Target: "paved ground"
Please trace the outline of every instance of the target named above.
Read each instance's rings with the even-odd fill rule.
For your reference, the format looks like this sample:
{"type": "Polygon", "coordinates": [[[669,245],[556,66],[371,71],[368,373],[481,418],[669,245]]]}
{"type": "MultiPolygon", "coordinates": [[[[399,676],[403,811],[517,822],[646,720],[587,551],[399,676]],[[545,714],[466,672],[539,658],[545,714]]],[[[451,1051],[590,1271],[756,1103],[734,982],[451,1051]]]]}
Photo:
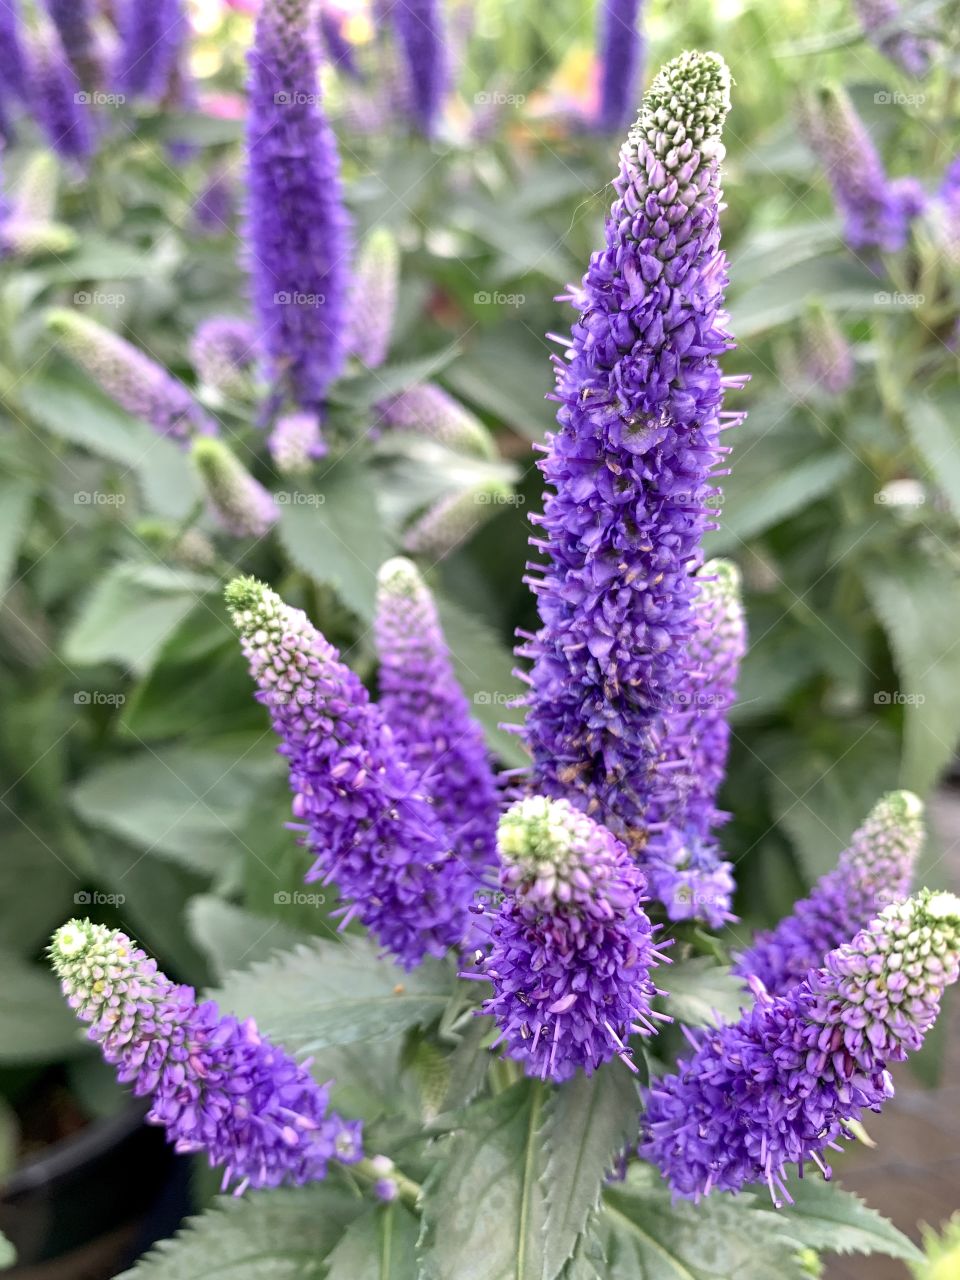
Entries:
{"type": "MultiPolygon", "coordinates": [[[[931,1091],[917,1084],[907,1069],[894,1074],[898,1093],[880,1116],[869,1115],[865,1125],[878,1147],[872,1151],[858,1145],[845,1156],[837,1158],[836,1171],[844,1186],[856,1192],[918,1241],[921,1221],[937,1226],[960,1208],[960,994],[955,988],[947,1005],[947,1042],[941,1088],[931,1091]]],[[[960,889],[960,791],[945,791],[931,805],[931,822],[946,850],[952,887],[960,889]]],[[[905,1280],[909,1273],[904,1263],[888,1259],[852,1256],[830,1260],[825,1280],[905,1280]]]]}

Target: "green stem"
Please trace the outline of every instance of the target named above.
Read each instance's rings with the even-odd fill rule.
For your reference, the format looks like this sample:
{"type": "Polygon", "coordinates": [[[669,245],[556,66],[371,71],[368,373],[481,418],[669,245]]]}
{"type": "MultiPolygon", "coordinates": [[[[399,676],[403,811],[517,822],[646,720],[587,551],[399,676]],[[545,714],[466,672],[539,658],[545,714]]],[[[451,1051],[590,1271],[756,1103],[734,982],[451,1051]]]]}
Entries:
{"type": "MultiPolygon", "coordinates": [[[[388,1176],[397,1186],[400,1200],[413,1211],[418,1211],[418,1204],[422,1189],[421,1185],[408,1177],[394,1165],[388,1176]]],[[[348,1173],[357,1177],[372,1185],[384,1179],[384,1174],[375,1168],[372,1157],[365,1157],[356,1163],[346,1167],[348,1173]]]]}

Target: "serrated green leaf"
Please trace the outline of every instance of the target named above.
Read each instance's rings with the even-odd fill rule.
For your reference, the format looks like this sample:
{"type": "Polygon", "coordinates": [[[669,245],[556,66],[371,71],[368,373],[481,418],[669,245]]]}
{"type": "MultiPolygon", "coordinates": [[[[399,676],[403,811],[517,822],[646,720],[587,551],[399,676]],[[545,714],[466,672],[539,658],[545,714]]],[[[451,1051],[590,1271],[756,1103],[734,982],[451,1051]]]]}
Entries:
{"type": "Polygon", "coordinates": [[[738,1020],[741,1008],[752,1002],[741,980],[731,973],[729,968],[715,964],[710,957],[701,956],[667,967],[660,971],[660,984],[668,993],[666,1005],[671,1015],[687,1025],[699,1027],[716,1026],[719,1020],[738,1020]]]}
{"type": "Polygon", "coordinates": [[[951,759],[960,733],[960,580],[954,568],[928,556],[902,556],[869,566],[864,577],[869,599],[889,638],[901,688],[881,692],[887,703],[900,702],[904,717],[904,747],[901,784],[923,794],[933,783],[946,763],[951,759]]]}
{"type": "Polygon", "coordinates": [[[470,702],[473,716],[484,728],[490,748],[504,764],[518,767],[529,763],[529,758],[518,736],[500,728],[501,723],[521,724],[525,711],[520,702],[525,688],[513,673],[515,662],[512,654],[484,622],[437,592],[436,602],[441,624],[451,655],[458,680],[470,702]]]}
{"type": "Polygon", "coordinates": [[[325,1280],[326,1257],[363,1204],[354,1196],[324,1183],[302,1188],[264,1191],[239,1199],[220,1197],[206,1213],[191,1219],[172,1239],[161,1243],[131,1269],[122,1273],[120,1280],[210,1280],[211,1275],[229,1275],[232,1280],[325,1280]]]}
{"type": "Polygon", "coordinates": [[[328,1258],[329,1272],[324,1280],[417,1280],[416,1246],[419,1223],[402,1204],[395,1203],[370,1210],[354,1220],[328,1258]]]}
{"type": "Polygon", "coordinates": [[[390,555],[393,549],[385,532],[373,497],[374,481],[372,476],[347,461],[334,461],[318,483],[314,494],[291,496],[291,500],[281,504],[281,517],[278,529],[281,542],[294,564],[315,580],[333,586],[345,604],[367,622],[373,618],[376,592],[376,577],[379,567],[390,555]],[[294,500],[304,496],[318,499],[315,503],[294,500]]]}
{"type": "Polygon", "coordinates": [[[113,566],[97,584],[82,606],[64,640],[64,654],[66,662],[79,665],[116,661],[141,676],[148,672],[165,643],[201,597],[217,588],[216,579],[169,566],[123,561],[113,566]]]}
{"type": "Polygon", "coordinates": [[[547,1163],[544,1181],[547,1202],[544,1280],[554,1280],[574,1250],[578,1238],[598,1204],[606,1175],[629,1142],[636,1139],[640,1102],[636,1081],[626,1066],[615,1060],[587,1077],[583,1072],[557,1087],[546,1104],[543,1134],[547,1163]]]}
{"type": "Polygon", "coordinates": [[[911,439],[927,470],[930,481],[946,498],[954,515],[960,517],[960,432],[957,419],[957,405],[942,406],[928,398],[910,396],[904,407],[904,416],[911,439]]]}
{"type": "Polygon", "coordinates": [[[450,995],[450,973],[444,964],[428,960],[408,974],[380,955],[380,948],[365,939],[349,936],[342,943],[316,939],[294,951],[258,964],[246,972],[232,974],[215,995],[222,1007],[238,1014],[254,1016],[262,1031],[295,1052],[307,1054],[329,1046],[396,1036],[411,1026],[428,1024],[441,1014],[450,995]]]}
{"type": "Polygon", "coordinates": [[[780,1211],[784,1235],[795,1236],[797,1246],[838,1253],[879,1253],[909,1261],[919,1261],[922,1257],[920,1250],[888,1220],[854,1194],[845,1190],[835,1182],[826,1182],[816,1177],[797,1178],[795,1173],[788,1178],[788,1188],[794,1203],[780,1211]]]}
{"type": "Polygon", "coordinates": [[[523,1081],[487,1103],[478,1104],[467,1114],[469,1127],[444,1141],[443,1153],[424,1187],[420,1244],[420,1280],[540,1280],[543,1270],[544,1228],[546,1207],[541,1178],[545,1167],[542,1139],[543,1087],[539,1082],[523,1081]]]}
{"type": "Polygon", "coordinates": [[[231,878],[246,851],[245,831],[247,815],[260,787],[283,767],[262,734],[231,739],[218,739],[202,746],[169,747],[138,752],[104,765],[89,773],[72,791],[74,810],[90,825],[106,830],[139,848],[175,860],[191,870],[222,878],[231,878]]]}
{"type": "Polygon", "coordinates": [[[192,898],[187,907],[187,920],[190,933],[199,949],[204,953],[217,980],[224,980],[231,971],[247,968],[280,952],[291,950],[305,940],[306,935],[276,918],[270,919],[255,914],[213,895],[203,894],[192,898]]]}
{"type": "Polygon", "coordinates": [[[683,1199],[672,1203],[670,1192],[648,1168],[633,1172],[630,1183],[622,1188],[608,1188],[596,1232],[607,1260],[604,1280],[772,1280],[802,1280],[807,1274],[796,1259],[796,1243],[782,1236],[776,1213],[755,1208],[753,1196],[710,1196],[697,1205],[683,1199]]]}

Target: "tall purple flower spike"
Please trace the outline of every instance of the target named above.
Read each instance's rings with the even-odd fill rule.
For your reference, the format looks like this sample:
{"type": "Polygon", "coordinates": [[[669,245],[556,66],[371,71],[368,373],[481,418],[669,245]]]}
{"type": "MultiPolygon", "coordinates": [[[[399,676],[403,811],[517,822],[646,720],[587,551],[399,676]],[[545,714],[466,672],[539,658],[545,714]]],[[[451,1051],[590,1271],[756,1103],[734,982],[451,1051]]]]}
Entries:
{"type": "Polygon", "coordinates": [[[300,409],[321,410],[329,385],[341,371],[347,354],[351,241],[348,218],[343,203],[336,141],[320,105],[314,13],[309,0],[264,0],[256,25],[254,46],[250,53],[250,107],[248,121],[249,194],[247,224],[254,310],[275,383],[300,409]]]}
{"type": "Polygon", "coordinates": [[[740,663],[746,650],[746,627],[741,599],[739,572],[731,562],[717,559],[706,564],[696,577],[701,591],[695,602],[696,628],[688,644],[688,674],[685,689],[678,694],[677,707],[666,715],[663,737],[671,742],[680,766],[666,774],[667,787],[659,805],[647,813],[652,833],[642,857],[652,897],[663,901],[671,920],[698,918],[717,928],[730,919],[734,882],[731,864],[724,859],[713,833],[729,816],[716,808],[717,796],[725,775],[730,736],[728,713],[735,700],[740,663]]]}
{"type": "Polygon", "coordinates": [[[171,87],[176,76],[179,56],[190,29],[182,0],[121,0],[118,16],[120,43],[117,72],[119,87],[130,96],[153,101],[160,101],[171,87]]]}
{"type": "Polygon", "coordinates": [[[830,184],[835,205],[843,221],[844,237],[852,250],[898,252],[906,245],[911,221],[924,209],[925,197],[918,183],[912,178],[888,179],[881,158],[846,93],[840,87],[829,87],[801,99],[801,127],[830,184]]]}
{"type": "Polygon", "coordinates": [[[56,28],[48,23],[32,42],[29,78],[29,99],[34,116],[44,133],[50,146],[64,159],[82,164],[94,151],[94,136],[91,107],[82,94],[80,82],[64,50],[56,28]]]}
{"type": "Polygon", "coordinates": [[[328,1109],[328,1093],[288,1053],[261,1037],[253,1020],[221,1015],[214,1002],[198,1003],[193,988],[172,983],[124,933],[86,920],[75,920],[56,931],[49,954],[68,1001],[124,1084],[132,1085],[135,1096],[153,1095],[147,1122],[162,1126],[179,1153],[205,1152],[211,1166],[224,1168],[223,1188],[234,1184],[237,1196],[246,1189],[303,1184],[325,1178],[330,1161],[353,1163],[362,1157],[361,1123],[346,1121],[328,1109]]]}
{"type": "Polygon", "coordinates": [[[394,734],[403,757],[418,772],[457,855],[479,872],[496,863],[496,831],[499,812],[499,799],[491,760],[481,727],[472,719],[466,697],[458,684],[432,596],[412,562],[396,557],[383,565],[379,574],[375,635],[380,664],[378,706],[394,734]]]}
{"type": "Polygon", "coordinates": [[[474,877],[456,856],[418,776],[403,759],[394,734],[358,679],[302,612],[285,605],[277,595],[253,579],[236,579],[227,589],[227,600],[262,701],[269,709],[282,754],[288,760],[294,814],[315,861],[306,879],[336,881],[346,903],[341,928],[356,916],[407,968],[429,955],[441,955],[464,939],[476,886],[474,877]]]}
{"type": "Polygon", "coordinates": [[[351,292],[349,350],[366,368],[376,368],[383,364],[387,356],[393,331],[398,292],[400,259],[397,241],[387,228],[376,228],[367,237],[359,250],[351,292]]]}
{"type": "Polygon", "coordinates": [[[18,0],[8,0],[0,6],[0,93],[6,107],[11,96],[27,102],[28,94],[28,79],[22,41],[22,28],[18,0]]]}
{"type": "Polygon", "coordinates": [[[420,131],[429,138],[435,132],[448,82],[448,66],[440,0],[386,0],[381,9],[379,22],[391,21],[402,52],[406,75],[406,85],[411,114],[420,131]]]}
{"type": "Polygon", "coordinates": [[[647,839],[644,814],[669,791],[664,772],[676,764],[676,745],[663,737],[664,717],[687,686],[686,649],[695,630],[696,569],[704,530],[711,527],[712,471],[718,460],[724,384],[717,358],[733,345],[724,328],[725,259],[719,245],[721,131],[729,106],[729,72],[718,54],[689,52],[663,67],[645,98],[639,118],[622,150],[616,200],[607,223],[606,248],[594,254],[581,288],[571,295],[580,313],[565,360],[557,360],[558,423],[541,466],[549,489],[536,546],[548,561],[532,581],[543,626],[518,652],[533,660],[525,735],[533,757],[532,790],[565,798],[594,816],[635,849],[647,839]]]}
{"type": "Polygon", "coordinates": [[[901,7],[897,0],[854,0],[854,5],[866,39],[890,60],[910,75],[921,79],[929,71],[935,46],[932,40],[916,35],[904,26],[901,7]]]}
{"type": "Polygon", "coordinates": [[[835,949],[788,994],[771,997],[755,979],[756,1004],[736,1023],[703,1033],[693,1058],[679,1060],[677,1071],[658,1080],[649,1088],[639,1150],[642,1157],[656,1164],[676,1195],[698,1199],[715,1189],[736,1192],[749,1183],[766,1182],[776,1205],[790,1198],[784,1183],[787,1166],[814,1161],[828,1178],[831,1174],[822,1154],[850,1136],[849,1127],[866,1110],[878,1111],[894,1092],[888,1067],[917,1050],[936,1019],[944,988],[957,980],[960,963],[960,900],[954,894],[926,892],[887,909],[849,942],[835,949]]]}
{"type": "Polygon", "coordinates": [[[495,993],[480,1010],[496,1018],[506,1055],[522,1062],[528,1074],[562,1082],[581,1068],[588,1074],[617,1055],[634,1070],[628,1043],[631,1034],[655,1034],[657,1021],[670,1020],[652,1010],[651,1002],[658,993],[649,971],[665,959],[655,947],[654,930],[644,911],[644,877],[621,841],[564,801],[535,796],[518,801],[501,819],[499,831],[503,901],[491,918],[489,953],[479,955],[478,971],[464,976],[489,978],[495,993]]]}
{"type": "Polygon", "coordinates": [[[45,0],[45,7],[58,31],[65,52],[81,83],[87,87],[98,83],[100,70],[96,41],[92,26],[92,0],[45,0]]]}
{"type": "Polygon", "coordinates": [[[432,383],[419,383],[382,401],[376,406],[380,421],[388,427],[403,431],[410,431],[435,440],[453,450],[491,459],[498,457],[493,437],[482,422],[444,389],[432,383]]]}
{"type": "Polygon", "coordinates": [[[735,973],[760,979],[771,994],[783,994],[799,982],[810,969],[820,965],[827,953],[857,932],[886,906],[909,895],[913,872],[924,841],[923,803],[909,791],[898,791],[882,797],[855,832],[847,849],[840,856],[837,867],[819,879],[809,896],[796,904],[791,915],[782,920],[774,929],[758,934],[751,947],[736,957],[735,973]]]}
{"type": "Polygon", "coordinates": [[[598,125],[605,132],[622,134],[634,118],[639,97],[644,58],[644,40],[642,30],[642,0],[603,0],[600,10],[599,48],[601,77],[598,110],[598,125]]]}
{"type": "Polygon", "coordinates": [[[48,325],[64,352],[127,412],[146,421],[159,433],[184,441],[197,434],[216,434],[216,423],[200,408],[184,384],[144,353],[118,335],[73,311],[55,308],[48,314],[48,325]]]}
{"type": "Polygon", "coordinates": [[[218,523],[232,536],[262,539],[278,521],[280,513],[272,494],[251,475],[232,451],[220,439],[204,438],[195,441],[192,447],[191,456],[204,487],[211,512],[218,523]]]}

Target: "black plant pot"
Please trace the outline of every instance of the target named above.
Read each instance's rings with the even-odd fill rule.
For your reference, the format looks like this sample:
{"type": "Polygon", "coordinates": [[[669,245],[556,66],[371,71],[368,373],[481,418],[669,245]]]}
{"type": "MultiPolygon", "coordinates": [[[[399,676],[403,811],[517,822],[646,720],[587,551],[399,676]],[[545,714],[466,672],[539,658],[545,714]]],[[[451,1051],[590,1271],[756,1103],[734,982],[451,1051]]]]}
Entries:
{"type": "Polygon", "coordinates": [[[2,1272],[3,1280],[77,1280],[115,1275],[155,1240],[172,1232],[187,1210],[188,1161],[175,1157],[158,1129],[143,1125],[146,1104],[137,1100],[115,1116],[90,1123],[79,1132],[52,1145],[17,1168],[0,1189],[0,1230],[17,1249],[18,1265],[2,1272]]]}

